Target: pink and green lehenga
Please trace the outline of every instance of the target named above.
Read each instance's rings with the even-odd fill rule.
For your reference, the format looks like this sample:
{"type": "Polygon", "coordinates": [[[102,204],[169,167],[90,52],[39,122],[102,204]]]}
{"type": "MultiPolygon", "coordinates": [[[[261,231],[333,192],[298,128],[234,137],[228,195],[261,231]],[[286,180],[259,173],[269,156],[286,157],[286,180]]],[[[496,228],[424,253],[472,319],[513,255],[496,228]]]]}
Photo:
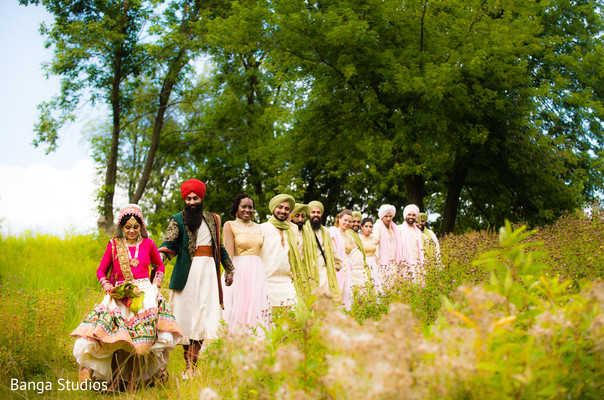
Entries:
{"type": "MultiPolygon", "coordinates": [[[[148,277],[140,278],[142,269],[148,271],[151,262],[162,262],[154,243],[149,239],[143,239],[144,246],[140,246],[141,254],[136,254],[134,245],[128,248],[129,259],[135,259],[133,252],[139,261],[131,270],[137,279],[128,280],[129,284],[134,285],[140,293],[137,306],[133,308],[131,299],[126,297],[119,300],[109,294],[105,295],[101,303],[94,308],[71,334],[76,340],[73,353],[81,368],[86,368],[90,371],[92,379],[111,382],[116,376],[116,368],[119,368],[118,375],[125,377],[134,377],[136,386],[163,375],[171,352],[182,338],[182,333],[167,303],[161,294],[157,286],[151,283],[148,277]],[[138,362],[130,362],[136,357],[138,362]],[[137,369],[132,373],[131,368],[137,369]]],[[[120,238],[110,241],[106,254],[114,266],[118,266],[112,270],[119,270],[119,261],[115,251],[115,244],[120,238]]],[[[108,267],[107,275],[111,275],[110,268],[105,265],[108,261],[105,257],[98,270],[108,267]]],[[[113,284],[119,289],[121,274],[113,284]]]]}

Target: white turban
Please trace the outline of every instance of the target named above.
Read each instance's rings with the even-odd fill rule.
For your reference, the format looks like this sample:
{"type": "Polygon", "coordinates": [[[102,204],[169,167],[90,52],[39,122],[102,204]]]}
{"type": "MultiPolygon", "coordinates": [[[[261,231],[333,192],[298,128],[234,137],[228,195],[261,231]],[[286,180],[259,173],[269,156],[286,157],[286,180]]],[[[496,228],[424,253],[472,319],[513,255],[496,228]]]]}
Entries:
{"type": "Polygon", "coordinates": [[[379,219],[383,218],[383,217],[389,213],[393,214],[392,215],[392,217],[394,217],[396,213],[396,208],[392,205],[388,204],[384,204],[379,208],[378,215],[379,219]]]}
{"type": "Polygon", "coordinates": [[[403,211],[403,218],[405,218],[406,220],[407,215],[411,212],[415,212],[415,215],[417,219],[419,216],[420,211],[418,207],[419,206],[417,206],[413,204],[410,204],[406,206],[403,211]]]}

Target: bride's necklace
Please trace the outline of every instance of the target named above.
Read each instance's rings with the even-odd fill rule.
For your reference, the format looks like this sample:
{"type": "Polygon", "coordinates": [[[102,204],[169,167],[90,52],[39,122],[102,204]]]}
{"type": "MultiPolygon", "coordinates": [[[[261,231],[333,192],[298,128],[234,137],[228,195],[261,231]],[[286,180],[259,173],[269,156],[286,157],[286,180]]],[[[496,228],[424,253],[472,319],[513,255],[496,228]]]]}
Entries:
{"type": "MultiPolygon", "coordinates": [[[[137,239],[135,253],[134,258],[131,258],[129,249],[128,251],[129,263],[132,267],[134,267],[138,266],[139,262],[138,257],[139,252],[139,248],[141,241],[137,239]]],[[[128,240],[124,239],[126,243],[127,246],[129,246],[128,240]]]]}

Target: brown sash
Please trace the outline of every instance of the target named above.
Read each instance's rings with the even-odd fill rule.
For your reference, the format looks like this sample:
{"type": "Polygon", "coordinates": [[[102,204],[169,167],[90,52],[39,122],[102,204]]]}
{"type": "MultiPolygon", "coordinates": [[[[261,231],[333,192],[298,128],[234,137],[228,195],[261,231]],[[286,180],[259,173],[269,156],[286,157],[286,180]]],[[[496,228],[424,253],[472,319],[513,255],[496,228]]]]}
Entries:
{"type": "Polygon", "coordinates": [[[214,247],[210,246],[205,245],[207,246],[197,246],[194,253],[194,257],[204,257],[202,256],[209,257],[213,257],[214,255],[213,248],[214,247]]]}

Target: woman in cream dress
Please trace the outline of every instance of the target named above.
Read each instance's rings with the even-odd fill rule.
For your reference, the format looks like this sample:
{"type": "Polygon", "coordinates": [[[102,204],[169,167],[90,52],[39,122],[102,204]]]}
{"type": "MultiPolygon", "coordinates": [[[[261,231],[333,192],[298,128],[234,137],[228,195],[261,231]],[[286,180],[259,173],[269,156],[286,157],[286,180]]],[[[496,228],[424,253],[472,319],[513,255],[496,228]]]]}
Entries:
{"type": "Polygon", "coordinates": [[[350,229],[352,225],[352,211],[345,209],[337,216],[335,226],[330,228],[330,232],[336,251],[345,264],[345,268],[342,268],[338,273],[345,276],[338,279],[341,284],[345,308],[349,308],[352,302],[352,287],[359,285],[365,285],[370,278],[368,271],[365,267],[365,261],[364,250],[361,242],[356,233],[350,229]],[[356,241],[353,235],[357,236],[356,241]]]}
{"type": "Polygon", "coordinates": [[[232,285],[225,294],[225,300],[223,317],[231,332],[244,330],[258,337],[264,337],[263,327],[268,327],[269,317],[266,279],[263,264],[259,256],[263,245],[263,239],[260,225],[252,221],[254,210],[254,203],[252,198],[245,193],[236,196],[231,207],[231,214],[236,219],[226,222],[223,229],[223,238],[225,247],[233,261],[237,276],[232,285]]]}
{"type": "Polygon", "coordinates": [[[363,243],[365,252],[366,262],[369,267],[371,273],[371,277],[376,291],[376,293],[381,293],[382,287],[382,281],[380,275],[377,261],[376,252],[378,241],[372,234],[373,232],[373,220],[370,218],[364,218],[361,223],[361,233],[360,237],[363,243]]]}

